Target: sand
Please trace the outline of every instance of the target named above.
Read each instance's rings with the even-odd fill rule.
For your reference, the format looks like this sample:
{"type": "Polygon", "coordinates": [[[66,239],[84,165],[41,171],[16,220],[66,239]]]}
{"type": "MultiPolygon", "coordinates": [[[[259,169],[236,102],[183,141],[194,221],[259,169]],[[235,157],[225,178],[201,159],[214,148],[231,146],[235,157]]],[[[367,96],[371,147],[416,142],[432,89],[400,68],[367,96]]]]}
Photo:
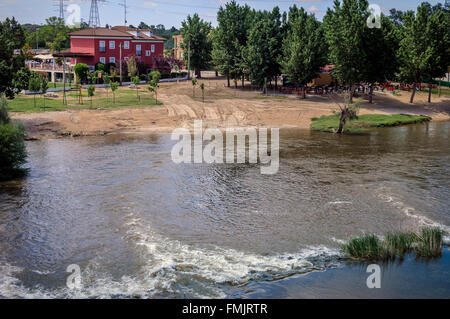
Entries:
{"type": "MultiPolygon", "coordinates": [[[[209,78],[198,81],[205,83],[205,103],[201,97],[201,91],[197,85],[195,98],[193,98],[193,90],[190,82],[176,83],[162,83],[157,98],[164,103],[160,106],[102,110],[71,110],[56,112],[34,113],[11,113],[12,119],[22,121],[27,127],[27,138],[31,140],[72,136],[85,136],[102,135],[120,132],[171,132],[174,128],[183,127],[192,128],[194,119],[203,119],[203,127],[213,127],[222,129],[230,127],[259,127],[296,128],[309,129],[312,117],[332,114],[338,110],[337,104],[329,96],[308,95],[307,99],[300,99],[296,96],[264,96],[259,91],[251,90],[249,84],[245,90],[226,87],[226,81],[222,79],[209,78]]],[[[370,104],[366,101],[367,97],[361,96],[362,100],[360,114],[376,113],[381,114],[390,114],[399,113],[429,115],[435,120],[450,120],[450,97],[433,97],[433,103],[427,104],[427,95],[424,91],[418,93],[413,104],[409,103],[410,92],[401,92],[401,96],[394,96],[390,93],[375,92],[374,103],[370,104]]]]}

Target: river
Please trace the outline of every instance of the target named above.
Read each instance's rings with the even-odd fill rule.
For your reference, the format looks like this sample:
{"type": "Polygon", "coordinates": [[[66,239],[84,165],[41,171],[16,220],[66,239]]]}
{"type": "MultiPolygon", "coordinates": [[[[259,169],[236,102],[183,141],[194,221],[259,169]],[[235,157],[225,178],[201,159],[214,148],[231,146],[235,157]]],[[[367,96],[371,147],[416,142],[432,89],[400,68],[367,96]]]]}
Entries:
{"type": "MultiPolygon", "coordinates": [[[[262,175],[257,164],[221,165],[193,164],[174,164],[169,157],[174,142],[168,134],[128,134],[28,142],[30,174],[22,180],[0,184],[0,297],[66,298],[77,297],[217,298],[257,296],[250,287],[267,287],[264,297],[305,297],[291,285],[287,294],[280,293],[277,287],[288,279],[320,275],[326,268],[341,267],[339,244],[353,236],[369,233],[383,234],[388,231],[416,230],[425,225],[439,226],[446,230],[450,230],[450,122],[434,122],[425,124],[374,130],[364,134],[341,136],[304,130],[285,130],[280,132],[280,167],[277,175],[262,175]],[[79,265],[81,272],[81,288],[73,290],[66,287],[67,267],[73,264],[79,265]]],[[[441,296],[450,293],[448,274],[442,274],[445,285],[441,296]]],[[[302,283],[302,291],[307,292],[308,284],[302,283]]]]}

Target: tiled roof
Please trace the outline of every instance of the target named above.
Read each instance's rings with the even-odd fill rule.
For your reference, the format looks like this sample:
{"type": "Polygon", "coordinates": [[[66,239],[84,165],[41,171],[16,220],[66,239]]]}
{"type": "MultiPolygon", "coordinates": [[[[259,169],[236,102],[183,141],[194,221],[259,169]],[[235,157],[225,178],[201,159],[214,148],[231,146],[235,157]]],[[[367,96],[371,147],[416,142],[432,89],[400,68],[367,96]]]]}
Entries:
{"type": "Polygon", "coordinates": [[[132,38],[136,40],[152,40],[163,41],[167,39],[156,35],[149,36],[143,33],[146,32],[154,32],[149,29],[137,29],[124,26],[117,26],[110,28],[88,28],[77,31],[72,32],[68,35],[73,36],[90,36],[113,37],[127,37],[132,38]],[[134,35],[128,32],[131,31],[140,31],[139,36],[134,35]]]}

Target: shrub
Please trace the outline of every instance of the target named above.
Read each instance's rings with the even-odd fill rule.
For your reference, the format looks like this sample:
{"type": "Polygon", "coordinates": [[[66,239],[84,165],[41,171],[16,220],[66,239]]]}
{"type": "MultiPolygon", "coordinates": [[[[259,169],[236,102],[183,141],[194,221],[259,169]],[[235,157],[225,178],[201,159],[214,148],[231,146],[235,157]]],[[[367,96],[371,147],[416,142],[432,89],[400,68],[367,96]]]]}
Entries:
{"type": "Polygon", "coordinates": [[[6,100],[3,96],[1,97],[0,98],[0,125],[6,124],[10,122],[10,119],[8,113],[8,105],[6,100]]]}
{"type": "Polygon", "coordinates": [[[9,123],[0,125],[0,180],[7,180],[24,174],[27,170],[22,169],[21,165],[25,163],[27,157],[26,146],[24,140],[25,129],[22,124],[9,123]]]}

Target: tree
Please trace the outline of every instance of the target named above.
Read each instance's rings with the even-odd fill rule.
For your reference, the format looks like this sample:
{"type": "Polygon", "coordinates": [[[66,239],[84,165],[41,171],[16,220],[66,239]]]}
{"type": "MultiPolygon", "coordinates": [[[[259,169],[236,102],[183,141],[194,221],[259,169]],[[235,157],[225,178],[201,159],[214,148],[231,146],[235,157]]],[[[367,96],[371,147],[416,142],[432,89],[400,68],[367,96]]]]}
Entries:
{"type": "Polygon", "coordinates": [[[86,64],[82,63],[79,63],[74,66],[74,71],[76,75],[77,82],[76,86],[78,87],[79,91],[79,104],[83,104],[82,93],[82,89],[81,82],[86,81],[89,74],[89,68],[86,64]]]}
{"type": "Polygon", "coordinates": [[[136,76],[132,78],[132,81],[135,86],[137,95],[137,100],[139,103],[140,98],[139,97],[139,88],[138,86],[140,82],[140,80],[139,76],[136,76]]]}
{"type": "Polygon", "coordinates": [[[88,95],[90,98],[90,105],[92,109],[92,98],[94,95],[95,89],[95,85],[89,85],[87,90],[88,94],[88,95]]]}
{"type": "Polygon", "coordinates": [[[13,82],[14,80],[14,76],[20,69],[24,67],[24,54],[14,55],[14,49],[19,49],[23,47],[25,43],[25,37],[24,32],[20,24],[13,18],[12,19],[6,18],[5,21],[0,21],[0,94],[3,93],[8,98],[12,99],[18,91],[14,86],[13,82]]]}
{"type": "Polygon", "coordinates": [[[25,133],[24,126],[19,123],[11,123],[7,111],[7,101],[2,95],[0,98],[0,180],[7,180],[24,174],[26,170],[20,167],[26,162],[27,157],[26,146],[24,141],[25,133]]]}
{"type": "Polygon", "coordinates": [[[373,99],[373,88],[376,82],[383,82],[393,79],[398,70],[397,52],[399,47],[399,34],[398,30],[390,19],[383,15],[381,15],[381,28],[376,28],[368,29],[365,35],[365,51],[367,63],[366,63],[362,80],[370,85],[369,98],[369,103],[372,103],[373,99]]]}
{"type": "Polygon", "coordinates": [[[103,78],[104,85],[107,95],[107,101],[109,101],[109,91],[111,79],[109,75],[104,75],[103,78]]]}
{"type": "Polygon", "coordinates": [[[202,101],[204,104],[204,91],[205,87],[204,83],[201,83],[200,86],[200,88],[202,92],[202,101]]]}
{"type": "Polygon", "coordinates": [[[80,84],[87,80],[88,75],[89,71],[89,67],[85,64],[83,63],[79,63],[74,66],[74,71],[77,77],[77,82],[80,84]]]}
{"type": "Polygon", "coordinates": [[[333,74],[340,82],[349,86],[348,100],[346,100],[343,106],[339,105],[340,109],[340,124],[337,133],[343,133],[346,121],[356,118],[356,114],[353,105],[354,86],[367,77],[367,64],[372,62],[368,60],[367,47],[367,41],[366,37],[369,31],[367,24],[367,20],[369,16],[368,3],[366,0],[343,0],[342,4],[336,0],[333,9],[329,8],[324,18],[325,36],[328,46],[329,54],[329,58],[334,65],[333,74]]]}
{"type": "Polygon", "coordinates": [[[195,88],[197,84],[197,79],[195,78],[194,77],[191,81],[193,88],[193,96],[195,99],[195,88]]]}
{"type": "Polygon", "coordinates": [[[118,82],[111,82],[111,89],[113,93],[113,104],[115,104],[115,92],[118,88],[118,82]]]}
{"type": "Polygon", "coordinates": [[[280,71],[280,67],[279,62],[281,54],[280,21],[280,17],[278,9],[276,7],[272,13],[266,12],[261,12],[255,15],[255,22],[250,30],[248,38],[247,45],[243,50],[243,55],[244,65],[248,72],[250,80],[261,87],[266,81],[278,76],[280,71]]]}
{"type": "Polygon", "coordinates": [[[428,4],[424,3],[417,8],[417,15],[410,11],[404,18],[404,27],[401,33],[400,47],[398,53],[398,58],[400,61],[400,79],[405,82],[413,83],[413,91],[409,102],[413,104],[417,83],[426,82],[430,83],[428,102],[431,102],[431,82],[434,77],[441,77],[447,72],[447,68],[450,63],[450,36],[449,32],[450,26],[450,15],[448,10],[432,7],[428,4]]]}
{"type": "Polygon", "coordinates": [[[40,76],[35,75],[29,79],[29,83],[28,90],[33,93],[34,105],[35,109],[36,107],[36,94],[40,91],[41,87],[41,81],[39,77],[40,76]]]}
{"type": "Polygon", "coordinates": [[[32,76],[36,76],[36,73],[32,71],[26,67],[21,67],[14,76],[12,84],[16,92],[20,92],[20,91],[28,89],[29,81],[32,76]]]}
{"type": "Polygon", "coordinates": [[[46,76],[42,75],[38,78],[40,78],[40,91],[43,98],[43,106],[45,109],[45,94],[47,93],[48,87],[48,80],[46,76]]]}
{"type": "Polygon", "coordinates": [[[327,62],[327,56],[326,45],[323,40],[323,28],[313,15],[309,15],[302,7],[291,24],[291,29],[288,31],[287,36],[283,42],[283,55],[281,64],[283,72],[286,74],[291,82],[296,83],[302,87],[302,97],[306,99],[305,90],[305,86],[318,76],[318,75],[327,62]]]}
{"type": "Polygon", "coordinates": [[[198,14],[194,14],[191,18],[190,14],[186,20],[182,22],[182,27],[181,31],[184,40],[181,46],[184,51],[184,60],[186,61],[190,60],[190,65],[195,71],[196,77],[200,78],[201,74],[201,70],[207,68],[211,60],[211,42],[209,38],[209,35],[211,31],[211,24],[201,19],[198,14]]]}
{"type": "Polygon", "coordinates": [[[252,24],[252,13],[249,5],[239,6],[234,0],[219,8],[217,15],[218,27],[211,33],[212,45],[212,61],[218,71],[227,77],[228,88],[230,85],[230,78],[234,79],[239,78],[244,75],[244,54],[243,50],[247,45],[247,41],[250,28],[252,24]]]}
{"type": "Polygon", "coordinates": [[[149,81],[149,85],[148,90],[155,93],[155,96],[156,104],[158,103],[157,96],[157,90],[159,87],[159,81],[161,77],[161,75],[159,71],[154,71],[150,73],[149,76],[152,79],[149,81]]]}
{"type": "Polygon", "coordinates": [[[138,70],[136,60],[132,55],[127,61],[128,76],[129,74],[130,78],[132,78],[136,75],[138,70]]]}
{"type": "Polygon", "coordinates": [[[353,95],[355,84],[359,83],[364,77],[366,64],[371,62],[367,60],[365,35],[368,31],[367,20],[369,16],[367,0],[343,0],[342,7],[340,1],[335,1],[333,10],[329,8],[324,18],[325,36],[329,49],[329,57],[331,61],[335,66],[333,70],[335,77],[342,83],[350,86],[349,103],[353,103],[353,95]]]}

